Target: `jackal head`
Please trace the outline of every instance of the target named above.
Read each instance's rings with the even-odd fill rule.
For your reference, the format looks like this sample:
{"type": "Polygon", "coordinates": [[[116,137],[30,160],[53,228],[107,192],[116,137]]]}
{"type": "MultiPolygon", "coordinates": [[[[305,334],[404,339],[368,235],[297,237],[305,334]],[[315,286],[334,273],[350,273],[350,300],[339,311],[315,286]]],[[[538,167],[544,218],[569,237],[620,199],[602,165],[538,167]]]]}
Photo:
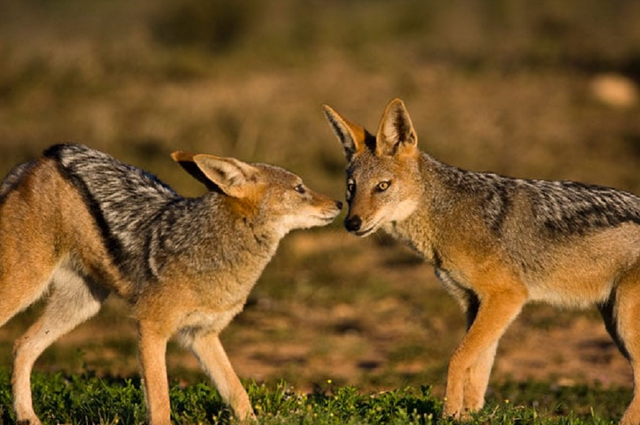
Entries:
{"type": "Polygon", "coordinates": [[[324,112],[335,133],[342,144],[347,161],[346,199],[350,209],[344,222],[345,229],[359,236],[367,236],[385,224],[403,221],[414,212],[420,200],[423,189],[420,174],[420,153],[417,147],[417,136],[406,108],[400,99],[394,99],[387,106],[381,120],[376,136],[374,136],[361,126],[345,119],[329,106],[324,105],[324,112]]]}
{"type": "Polygon", "coordinates": [[[225,200],[239,219],[246,219],[257,225],[263,226],[262,231],[283,236],[291,230],[325,225],[333,221],[340,211],[343,204],[315,191],[305,185],[300,177],[282,168],[266,164],[249,164],[233,158],[227,158],[204,154],[191,154],[179,151],[172,154],[173,159],[195,178],[204,184],[209,189],[223,195],[225,200]]]}

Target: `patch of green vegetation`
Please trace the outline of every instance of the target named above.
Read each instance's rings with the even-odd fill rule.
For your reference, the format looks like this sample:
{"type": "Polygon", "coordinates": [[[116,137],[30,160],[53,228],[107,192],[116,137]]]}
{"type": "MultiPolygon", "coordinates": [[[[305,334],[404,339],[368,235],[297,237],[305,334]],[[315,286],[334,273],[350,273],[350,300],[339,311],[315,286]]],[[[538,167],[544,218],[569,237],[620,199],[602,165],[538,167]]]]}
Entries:
{"type": "MultiPolygon", "coordinates": [[[[261,424],[312,424],[316,425],[351,424],[453,424],[453,420],[441,418],[442,402],[431,393],[431,387],[405,388],[376,393],[363,393],[353,386],[338,386],[328,380],[309,394],[300,393],[284,382],[273,385],[251,383],[246,386],[261,424]]],[[[544,383],[528,382],[519,384],[507,383],[492,390],[487,407],[464,423],[473,424],[553,424],[592,425],[610,424],[620,416],[630,396],[629,390],[581,386],[557,386],[544,383]]],[[[35,373],[33,379],[35,407],[44,423],[95,424],[139,424],[145,421],[146,410],[139,379],[113,378],[98,378],[89,374],[73,376],[35,373]]],[[[172,419],[176,424],[221,424],[238,423],[217,393],[209,384],[197,383],[189,386],[174,385],[171,389],[172,419]]],[[[0,423],[13,423],[15,418],[11,409],[10,380],[8,372],[1,370],[0,375],[0,423]]]]}
{"type": "MultiPolygon", "coordinates": [[[[147,417],[139,380],[116,378],[103,378],[99,379],[90,375],[39,374],[35,373],[32,378],[33,397],[35,401],[35,409],[44,423],[91,424],[95,423],[108,424],[132,424],[143,423],[147,417]]],[[[12,403],[10,393],[9,374],[3,370],[0,374],[0,405],[4,410],[0,411],[0,423],[15,423],[15,418],[10,410],[12,403]]]]}
{"type": "Polygon", "coordinates": [[[486,410],[490,410],[498,406],[507,404],[522,410],[535,410],[539,417],[556,418],[559,423],[582,423],[597,424],[614,422],[621,417],[627,405],[631,400],[632,390],[628,388],[613,387],[606,389],[597,384],[566,386],[535,381],[517,382],[510,381],[491,387],[489,397],[490,405],[486,410]]]}

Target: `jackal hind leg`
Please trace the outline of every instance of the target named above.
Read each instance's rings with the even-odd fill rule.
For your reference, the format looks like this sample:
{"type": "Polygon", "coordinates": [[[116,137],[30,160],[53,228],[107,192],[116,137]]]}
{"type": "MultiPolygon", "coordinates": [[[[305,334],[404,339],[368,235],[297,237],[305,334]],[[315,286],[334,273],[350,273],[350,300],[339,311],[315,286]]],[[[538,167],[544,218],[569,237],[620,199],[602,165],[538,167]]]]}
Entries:
{"type": "Polygon", "coordinates": [[[12,376],[12,381],[14,404],[18,422],[32,425],[40,423],[33,409],[30,382],[31,371],[35,362],[42,352],[61,336],[72,330],[78,325],[97,313],[109,293],[106,289],[96,286],[74,271],[60,268],[54,272],[52,279],[52,292],[42,314],[36,322],[28,329],[26,333],[15,342],[13,351],[14,361],[12,376]]]}
{"type": "Polygon", "coordinates": [[[243,421],[251,421],[256,419],[248,395],[243,387],[230,362],[220,341],[218,334],[213,333],[201,333],[194,335],[188,343],[192,351],[207,374],[213,381],[220,395],[231,407],[238,418],[243,421]]]}
{"type": "MultiPolygon", "coordinates": [[[[51,271],[54,267],[45,267],[45,261],[40,261],[37,267],[10,267],[6,265],[12,261],[3,262],[0,271],[0,327],[14,316],[28,307],[42,297],[47,291],[51,282],[51,271]]],[[[17,386],[13,385],[14,407],[18,414],[18,419],[24,424],[40,425],[31,405],[31,397],[28,371],[26,371],[27,382],[17,386]]],[[[17,369],[14,365],[14,383],[17,375],[17,369]]]]}
{"type": "Polygon", "coordinates": [[[46,267],[42,263],[35,267],[9,267],[4,263],[0,265],[0,327],[2,326],[18,313],[24,310],[43,296],[47,291],[51,282],[51,273],[54,266],[46,267]]]}
{"type": "Polygon", "coordinates": [[[615,293],[607,305],[600,306],[600,310],[610,333],[616,341],[621,351],[629,360],[633,369],[634,389],[634,395],[619,424],[628,425],[640,425],[640,325],[637,320],[640,315],[640,270],[636,269],[620,281],[615,293]]]}

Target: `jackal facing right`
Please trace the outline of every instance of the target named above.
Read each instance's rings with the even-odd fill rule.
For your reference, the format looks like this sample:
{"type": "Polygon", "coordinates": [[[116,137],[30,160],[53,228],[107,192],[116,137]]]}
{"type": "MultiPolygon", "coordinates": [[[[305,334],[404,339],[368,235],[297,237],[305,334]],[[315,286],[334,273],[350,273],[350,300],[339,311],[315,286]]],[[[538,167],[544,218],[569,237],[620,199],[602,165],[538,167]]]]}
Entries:
{"type": "Polygon", "coordinates": [[[16,167],[2,182],[0,191],[0,326],[41,297],[48,295],[48,302],[40,318],[15,344],[12,380],[14,407],[19,424],[40,425],[32,404],[30,375],[33,364],[42,352],[58,338],[97,313],[110,292],[117,294],[129,303],[138,326],[140,359],[150,424],[170,424],[170,409],[165,353],[167,341],[175,334],[195,355],[216,386],[220,394],[241,420],[255,417],[249,400],[220,342],[219,334],[242,309],[253,286],[274,254],[281,239],[291,230],[326,225],[340,213],[341,203],[308,188],[298,176],[281,168],[264,164],[250,164],[231,158],[176,152],[172,155],[189,173],[208,187],[211,191],[199,198],[184,198],[150,174],[85,146],[68,144],[52,146],[40,158],[16,167]]]}
{"type": "Polygon", "coordinates": [[[375,137],[362,127],[343,118],[330,107],[325,107],[326,116],[343,146],[347,161],[347,200],[350,206],[344,227],[359,236],[366,236],[381,228],[409,245],[435,267],[437,276],[462,307],[467,317],[468,331],[449,362],[444,415],[460,417],[483,406],[485,392],[499,339],[527,301],[542,301],[561,306],[583,306],[596,303],[601,313],[607,329],[634,369],[635,394],[621,421],[625,425],[640,424],[640,198],[622,191],[567,181],[546,181],[515,179],[492,174],[466,171],[441,163],[418,149],[416,133],[403,103],[397,98],[387,106],[375,137]]]}

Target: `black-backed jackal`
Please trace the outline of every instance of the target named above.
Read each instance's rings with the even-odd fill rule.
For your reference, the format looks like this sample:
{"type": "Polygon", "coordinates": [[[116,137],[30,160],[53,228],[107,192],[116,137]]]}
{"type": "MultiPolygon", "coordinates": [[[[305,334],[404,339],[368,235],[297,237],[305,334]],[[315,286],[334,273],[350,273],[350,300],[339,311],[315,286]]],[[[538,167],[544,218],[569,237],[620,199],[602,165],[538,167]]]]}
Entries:
{"type": "Polygon", "coordinates": [[[405,242],[435,267],[437,276],[459,303],[467,316],[467,333],[450,359],[443,414],[460,418],[482,406],[499,338],[528,301],[542,301],[561,306],[578,307],[596,304],[602,314],[607,329],[633,367],[635,390],[633,399],[621,421],[625,425],[640,424],[640,198],[622,191],[574,182],[514,179],[494,174],[465,171],[442,163],[418,149],[416,133],[403,102],[397,98],[388,104],[375,137],[360,126],[343,118],[330,107],[325,106],[325,114],[342,144],[348,162],[346,195],[349,211],[344,223],[347,230],[359,236],[366,236],[380,229],[405,242]]]}
{"type": "Polygon", "coordinates": [[[294,229],[326,225],[339,214],[341,203],[308,189],[299,177],[281,168],[263,164],[249,164],[233,159],[201,154],[174,153],[173,158],[211,191],[199,198],[184,198],[146,172],[120,162],[105,154],[80,145],[54,145],[40,158],[16,167],[0,185],[0,325],[47,293],[48,300],[42,316],[15,344],[12,379],[14,406],[19,423],[40,424],[33,409],[30,382],[32,366],[42,351],[58,338],[95,314],[111,292],[128,300],[138,325],[140,358],[150,424],[170,424],[170,411],[165,354],[167,341],[174,333],[194,353],[224,399],[241,419],[255,417],[250,402],[220,343],[219,334],[243,307],[250,291],[274,253],[281,238],[294,229]]]}

